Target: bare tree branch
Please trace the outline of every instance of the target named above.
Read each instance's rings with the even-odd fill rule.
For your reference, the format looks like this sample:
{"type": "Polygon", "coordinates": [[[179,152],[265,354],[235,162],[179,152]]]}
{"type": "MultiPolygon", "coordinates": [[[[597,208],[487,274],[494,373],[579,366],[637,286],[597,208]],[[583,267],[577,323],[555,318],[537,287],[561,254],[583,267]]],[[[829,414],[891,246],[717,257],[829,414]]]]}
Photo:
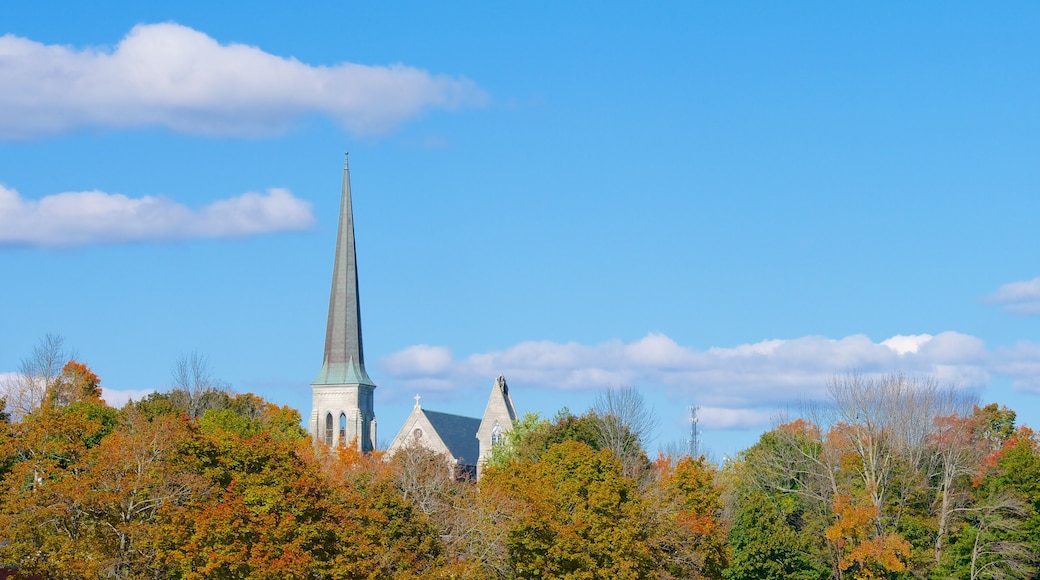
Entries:
{"type": "Polygon", "coordinates": [[[29,355],[21,360],[18,373],[8,379],[1,385],[12,420],[17,421],[41,406],[49,389],[54,384],[66,362],[74,358],[75,354],[66,349],[64,338],[60,335],[47,333],[40,341],[29,355]]]}
{"type": "Polygon", "coordinates": [[[231,393],[230,385],[213,377],[209,364],[208,358],[194,349],[191,353],[183,355],[177,359],[171,371],[172,382],[171,386],[175,391],[180,391],[186,397],[185,406],[190,417],[197,418],[206,410],[207,395],[220,392],[231,393]]]}
{"type": "Polygon", "coordinates": [[[645,447],[658,424],[658,419],[651,409],[647,407],[641,394],[633,387],[627,386],[619,388],[612,387],[602,391],[597,395],[593,409],[597,416],[598,442],[601,448],[609,449],[621,460],[624,474],[637,479],[646,461],[645,447]]]}

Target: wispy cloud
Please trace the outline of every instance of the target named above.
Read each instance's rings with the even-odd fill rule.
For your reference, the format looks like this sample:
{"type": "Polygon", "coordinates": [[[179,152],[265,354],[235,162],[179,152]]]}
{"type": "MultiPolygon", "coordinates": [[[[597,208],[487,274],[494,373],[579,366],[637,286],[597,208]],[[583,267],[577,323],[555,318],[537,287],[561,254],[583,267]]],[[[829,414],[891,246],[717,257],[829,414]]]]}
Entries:
{"type": "Polygon", "coordinates": [[[331,66],[314,66],[241,44],[223,44],[199,31],[173,23],[137,25],[112,49],[90,47],[81,49],[45,44],[8,34],[0,37],[0,132],[0,138],[21,138],[60,133],[87,127],[117,128],[164,127],[183,133],[228,136],[266,135],[283,131],[305,114],[323,115],[356,133],[383,133],[431,108],[451,109],[482,104],[487,95],[466,78],[437,75],[407,65],[370,66],[345,62],[331,66]]]}
{"type": "Polygon", "coordinates": [[[1040,316],[1040,276],[1031,280],[1012,282],[1001,286],[987,298],[987,302],[1001,305],[1009,313],[1021,316],[1040,316]]]}
{"type": "Polygon", "coordinates": [[[154,389],[132,390],[125,390],[111,389],[102,387],[102,398],[107,405],[116,408],[120,408],[130,401],[140,401],[156,391],[154,389]]]}
{"type": "Polygon", "coordinates": [[[739,409],[716,407],[700,407],[698,411],[699,427],[709,429],[737,429],[760,428],[771,424],[775,420],[776,412],[753,409],[739,409]]]}
{"type": "Polygon", "coordinates": [[[241,237],[283,231],[306,229],[314,223],[311,204],[294,196],[289,190],[271,189],[264,194],[251,192],[215,202],[198,209],[193,209],[163,197],[147,196],[136,198],[96,191],[58,193],[35,200],[23,199],[17,191],[0,186],[0,244],[43,246],[68,246],[98,243],[199,238],[241,237]]]}
{"type": "Polygon", "coordinates": [[[461,385],[485,383],[502,371],[512,383],[538,388],[593,392],[608,386],[632,385],[644,389],[662,390],[671,401],[693,401],[702,406],[702,425],[707,428],[741,428],[768,424],[773,409],[794,405],[806,399],[824,399],[828,380],[847,372],[928,374],[942,383],[973,390],[989,384],[991,373],[1010,374],[1021,388],[1034,388],[1027,381],[1040,374],[1040,345],[1022,345],[1016,350],[993,354],[979,338],[955,332],[897,336],[876,343],[862,334],[837,339],[815,336],[776,340],[700,350],[681,345],[662,333],[651,333],[634,342],[612,341],[596,345],[544,341],[522,343],[504,350],[473,354],[457,360],[448,348],[425,345],[410,347],[379,360],[380,369],[407,391],[427,392],[452,389],[461,385]]]}
{"type": "Polygon", "coordinates": [[[1031,392],[1040,393],[1040,343],[1022,341],[1014,346],[997,349],[993,356],[993,367],[996,372],[1011,377],[1013,386],[1018,389],[1031,392]]]}

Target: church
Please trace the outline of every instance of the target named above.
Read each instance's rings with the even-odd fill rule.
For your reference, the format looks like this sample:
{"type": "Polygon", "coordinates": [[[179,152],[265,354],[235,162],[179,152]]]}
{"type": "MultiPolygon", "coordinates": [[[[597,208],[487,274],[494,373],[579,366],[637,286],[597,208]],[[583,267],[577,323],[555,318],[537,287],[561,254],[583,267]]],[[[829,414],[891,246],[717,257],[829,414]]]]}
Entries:
{"type": "MultiPolygon", "coordinates": [[[[338,229],[322,368],[312,384],[312,410],[309,421],[309,432],[314,440],[331,447],[355,441],[362,452],[374,451],[376,444],[376,419],[373,399],[376,386],[365,370],[361,324],[356,255],[348,162],[345,157],[338,229]]],[[[418,394],[413,410],[387,450],[389,455],[408,445],[417,443],[450,457],[458,473],[470,477],[478,476],[484,461],[493,446],[500,443],[517,419],[505,377],[500,375],[495,381],[483,417],[475,418],[423,409],[418,394]]]]}

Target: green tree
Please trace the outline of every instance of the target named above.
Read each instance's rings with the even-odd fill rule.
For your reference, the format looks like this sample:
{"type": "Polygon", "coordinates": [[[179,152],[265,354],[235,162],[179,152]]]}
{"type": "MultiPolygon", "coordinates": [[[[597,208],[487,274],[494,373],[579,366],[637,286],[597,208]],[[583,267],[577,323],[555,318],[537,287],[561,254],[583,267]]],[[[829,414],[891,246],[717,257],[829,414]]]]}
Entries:
{"type": "Polygon", "coordinates": [[[652,546],[652,514],[632,480],[622,475],[620,462],[609,450],[595,450],[583,442],[566,441],[549,447],[538,462],[513,460],[504,467],[487,470],[480,485],[490,492],[499,491],[517,499],[520,505],[516,523],[510,528],[508,546],[513,575],[519,578],[655,578],[659,555],[652,546]]]}
{"type": "Polygon", "coordinates": [[[729,580],[823,580],[830,577],[830,568],[804,522],[802,513],[793,508],[794,501],[772,500],[767,494],[756,490],[750,490],[739,500],[739,506],[734,511],[729,537],[732,553],[730,565],[725,571],[725,577],[729,580]]]}
{"type": "Polygon", "coordinates": [[[723,473],[725,502],[731,521],[728,539],[732,551],[730,565],[725,572],[726,579],[737,580],[794,578],[802,580],[821,579],[831,576],[831,555],[824,536],[825,529],[833,519],[828,505],[834,488],[830,477],[821,469],[823,445],[818,428],[803,420],[797,420],[763,434],[755,445],[741,453],[736,460],[727,465],[723,473]]]}
{"type": "Polygon", "coordinates": [[[985,470],[978,479],[973,502],[963,510],[964,520],[955,533],[941,569],[951,575],[968,578],[1030,578],[1035,576],[1040,560],[1036,549],[1040,544],[1040,446],[1034,433],[1023,426],[1009,436],[1005,436],[1002,445],[986,459],[985,470]]]}

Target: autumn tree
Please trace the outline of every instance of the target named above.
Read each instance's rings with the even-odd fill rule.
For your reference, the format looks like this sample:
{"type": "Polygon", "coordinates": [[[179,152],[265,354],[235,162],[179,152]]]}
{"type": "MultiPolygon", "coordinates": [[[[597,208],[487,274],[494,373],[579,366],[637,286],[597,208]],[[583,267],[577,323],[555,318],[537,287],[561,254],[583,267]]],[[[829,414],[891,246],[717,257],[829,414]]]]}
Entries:
{"type": "Polygon", "coordinates": [[[652,578],[658,566],[657,555],[650,539],[652,531],[650,510],[638,491],[634,481],[623,476],[620,463],[610,450],[595,450],[582,442],[566,441],[549,448],[537,462],[513,460],[502,468],[492,468],[485,472],[480,485],[518,499],[520,506],[517,522],[510,528],[508,545],[512,574],[519,578],[652,578]]]}
{"type": "MultiPolygon", "coordinates": [[[[863,577],[904,572],[926,573],[941,560],[946,537],[969,497],[970,482],[979,465],[977,438],[971,411],[974,398],[949,388],[941,388],[933,379],[899,375],[877,376],[852,375],[837,377],[828,384],[829,402],[804,405],[803,418],[778,426],[742,457],[741,477],[749,478],[739,499],[762,494],[776,506],[798,505],[801,520],[824,540],[833,576],[863,577]]],[[[746,545],[740,548],[762,553],[762,548],[746,545]]],[[[735,548],[734,561],[741,562],[744,558],[735,548]]],[[[734,505],[737,517],[742,507],[734,505]]],[[[758,537],[750,532],[743,537],[758,537]]]]}
{"type": "Polygon", "coordinates": [[[646,487],[647,498],[654,509],[656,519],[654,541],[658,544],[664,571],[674,578],[699,578],[722,579],[724,570],[729,566],[730,550],[727,542],[728,526],[723,517],[722,490],[716,481],[717,471],[703,456],[695,459],[687,456],[674,461],[670,457],[660,456],[654,463],[653,482],[646,487]]]}
{"type": "Polygon", "coordinates": [[[170,514],[209,492],[204,479],[198,472],[198,460],[187,452],[192,435],[190,426],[180,417],[166,416],[150,420],[130,406],[121,415],[119,425],[86,454],[80,462],[81,468],[70,482],[76,486],[68,491],[79,496],[85,515],[98,526],[94,542],[99,553],[97,558],[107,577],[122,578],[155,577],[164,571],[157,546],[165,540],[170,514]]]}
{"type": "Polygon", "coordinates": [[[86,365],[71,359],[63,366],[59,375],[52,380],[46,389],[45,402],[53,406],[63,407],[75,402],[92,399],[100,400],[102,394],[99,377],[86,365]]]}
{"type": "MultiPolygon", "coordinates": [[[[381,452],[362,453],[355,445],[340,445],[329,453],[317,456],[327,476],[337,491],[338,503],[347,519],[343,531],[351,540],[344,544],[347,548],[338,558],[346,566],[340,573],[357,570],[341,577],[358,577],[364,575],[371,577],[401,578],[449,576],[450,563],[445,557],[439,536],[443,534],[433,518],[449,515],[441,510],[430,517],[415,507],[418,494],[406,498],[398,484],[400,475],[392,464],[386,461],[381,452]]],[[[446,475],[446,462],[437,463],[427,456],[430,476],[446,475]]],[[[421,481],[424,477],[416,477],[414,481],[421,481]]],[[[444,518],[435,521],[443,524],[444,518]]]]}
{"type": "Polygon", "coordinates": [[[90,514],[84,494],[90,487],[84,483],[92,450],[116,428],[118,412],[95,399],[75,402],[61,408],[43,405],[24,417],[22,421],[12,427],[11,458],[13,463],[3,479],[0,489],[0,527],[7,536],[0,550],[0,561],[16,565],[26,571],[57,577],[98,575],[104,556],[100,538],[103,534],[102,524],[90,514]]]}
{"type": "Polygon", "coordinates": [[[0,385],[3,389],[8,411],[14,420],[19,420],[40,406],[46,397],[49,388],[61,372],[63,365],[75,356],[67,349],[63,336],[55,334],[47,334],[42,338],[29,355],[22,359],[17,373],[0,385]]]}
{"type": "Polygon", "coordinates": [[[929,444],[937,419],[957,414],[963,416],[969,414],[973,402],[972,398],[947,388],[941,388],[934,379],[907,376],[898,374],[878,377],[854,374],[834,378],[828,386],[832,413],[827,423],[832,426],[835,441],[840,449],[839,456],[855,471],[867,500],[873,508],[875,533],[881,535],[888,526],[898,527],[902,510],[917,485],[926,484],[919,478],[913,480],[929,459],[929,444]],[[895,509],[886,509],[889,501],[895,502],[895,509]]]}
{"type": "Polygon", "coordinates": [[[351,468],[336,469],[309,442],[296,411],[268,403],[252,395],[228,396],[219,409],[210,409],[196,420],[161,397],[152,397],[116,411],[94,397],[39,407],[17,424],[1,424],[9,466],[0,485],[0,526],[5,530],[0,547],[0,562],[17,566],[22,572],[56,578],[414,578],[443,575],[447,571],[435,527],[396,488],[383,461],[366,455],[351,468]]]}

